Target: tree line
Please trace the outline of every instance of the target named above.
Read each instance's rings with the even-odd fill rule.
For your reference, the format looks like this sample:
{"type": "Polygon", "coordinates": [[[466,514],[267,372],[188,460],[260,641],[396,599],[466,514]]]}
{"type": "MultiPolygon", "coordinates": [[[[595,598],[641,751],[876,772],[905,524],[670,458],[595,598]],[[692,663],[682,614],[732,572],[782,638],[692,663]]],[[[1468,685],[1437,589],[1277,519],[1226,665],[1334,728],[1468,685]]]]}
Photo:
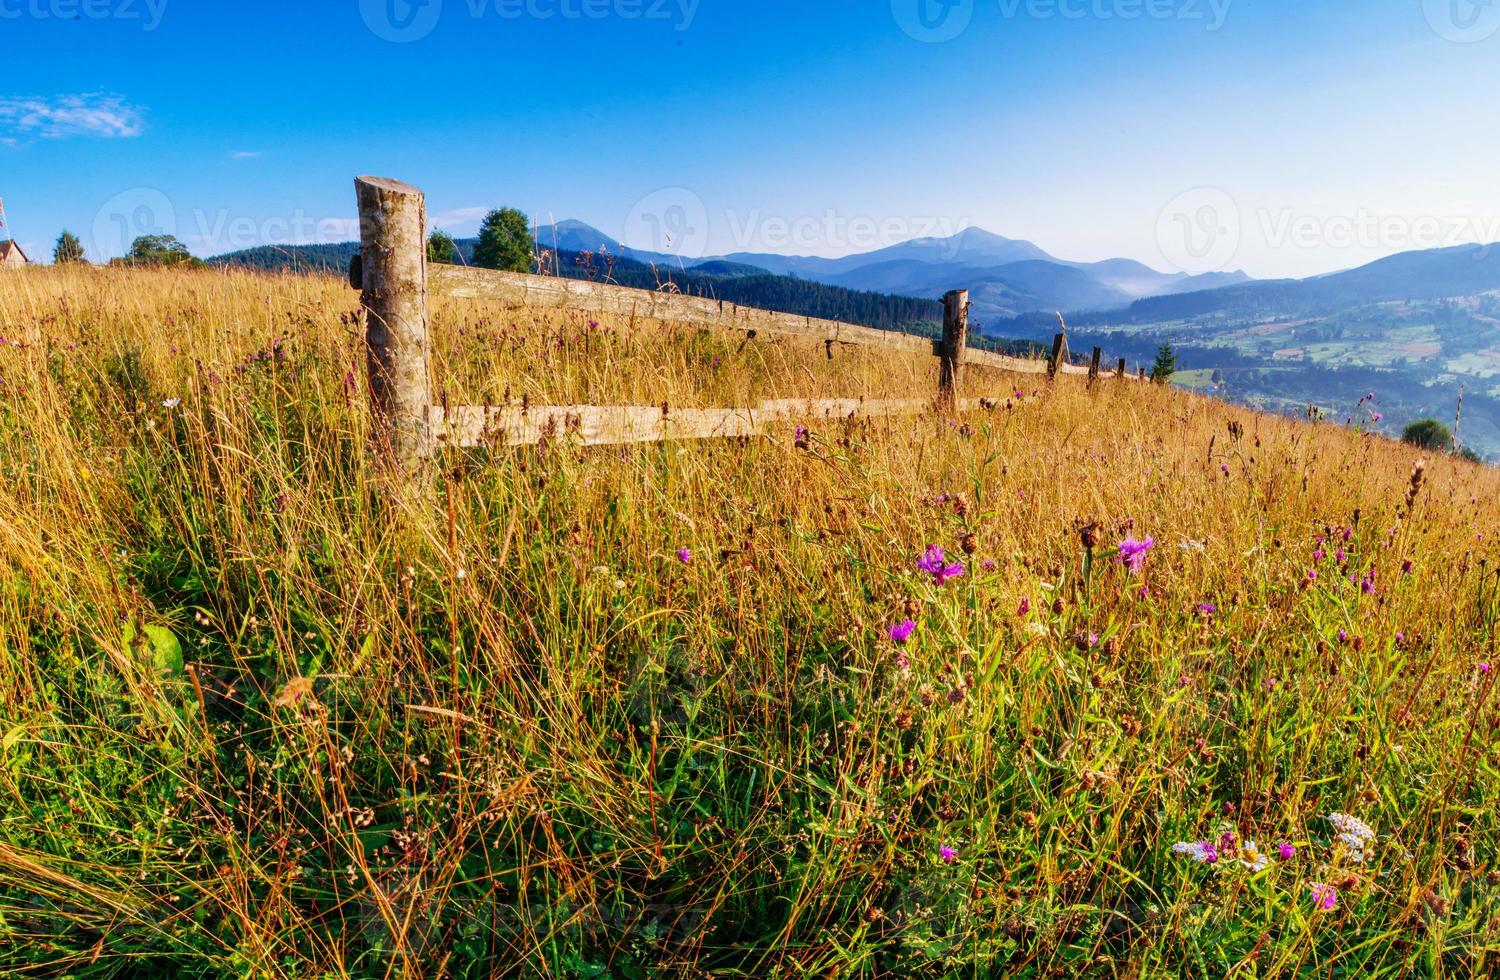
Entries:
{"type": "MultiPolygon", "coordinates": [[[[192,255],[188,247],[174,236],[169,234],[152,234],[135,237],[125,256],[109,260],[110,266],[179,266],[198,267],[204,264],[202,260],[192,255]]],[[[83,244],[79,238],[64,228],[55,244],[53,254],[53,262],[58,265],[89,264],[83,244]]]]}

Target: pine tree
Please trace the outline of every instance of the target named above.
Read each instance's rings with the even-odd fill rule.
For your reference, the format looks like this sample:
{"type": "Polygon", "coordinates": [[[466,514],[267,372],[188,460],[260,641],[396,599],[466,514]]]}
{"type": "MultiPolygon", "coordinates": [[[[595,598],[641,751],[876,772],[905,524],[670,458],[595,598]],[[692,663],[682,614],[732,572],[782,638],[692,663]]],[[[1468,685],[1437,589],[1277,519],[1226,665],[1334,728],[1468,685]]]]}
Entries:
{"type": "Polygon", "coordinates": [[[83,245],[77,237],[65,229],[61,234],[55,246],[53,258],[56,264],[65,264],[82,263],[86,261],[83,245]]]}
{"type": "Polygon", "coordinates": [[[473,259],[475,265],[484,268],[521,272],[531,272],[535,245],[527,217],[520,211],[510,208],[494,210],[484,219],[473,259]]]}
{"type": "Polygon", "coordinates": [[[1176,371],[1176,355],[1170,343],[1166,343],[1160,347],[1154,364],[1151,373],[1152,380],[1161,383],[1169,382],[1176,371]]]}

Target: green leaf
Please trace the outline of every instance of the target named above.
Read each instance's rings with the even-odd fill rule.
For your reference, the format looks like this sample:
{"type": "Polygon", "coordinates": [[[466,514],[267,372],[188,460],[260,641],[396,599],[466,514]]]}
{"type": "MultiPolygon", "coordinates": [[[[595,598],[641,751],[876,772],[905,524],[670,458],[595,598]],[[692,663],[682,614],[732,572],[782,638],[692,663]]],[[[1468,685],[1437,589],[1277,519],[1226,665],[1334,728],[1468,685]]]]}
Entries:
{"type": "Polygon", "coordinates": [[[152,661],[158,670],[166,674],[179,675],[184,671],[184,660],[180,642],[170,630],[159,626],[144,626],[143,632],[151,647],[152,661]]]}

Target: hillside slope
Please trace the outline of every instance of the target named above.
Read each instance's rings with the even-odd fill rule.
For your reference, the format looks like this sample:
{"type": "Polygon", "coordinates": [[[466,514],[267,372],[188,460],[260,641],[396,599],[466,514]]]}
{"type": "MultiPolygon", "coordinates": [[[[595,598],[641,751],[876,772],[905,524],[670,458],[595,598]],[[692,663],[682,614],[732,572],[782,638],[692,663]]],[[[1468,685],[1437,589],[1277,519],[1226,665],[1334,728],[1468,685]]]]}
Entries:
{"type": "MultiPolygon", "coordinates": [[[[444,455],[403,494],[366,450],[365,354],[349,288],[334,277],[48,268],[0,277],[0,805],[0,913],[14,942],[0,942],[0,974],[105,976],[772,975],[1227,975],[1248,962],[1262,975],[1490,975],[1500,779],[1494,699],[1500,475],[1345,428],[1272,418],[1159,386],[967,372],[966,389],[998,404],[974,415],[793,426],[767,439],[578,450],[565,434],[531,449],[444,455]]],[[[934,361],[686,329],[435,299],[433,388],[450,403],[742,405],[755,397],[904,396],[933,389],[934,361]]]]}
{"type": "MultiPolygon", "coordinates": [[[[938,301],[846,288],[772,274],[755,267],[722,262],[689,269],[651,265],[634,259],[562,250],[552,256],[551,272],[562,277],[610,282],[636,288],[673,291],[782,312],[930,335],[940,329],[943,314],[938,301]]],[[[326,245],[257,247],[209,259],[215,267],[277,271],[342,273],[358,250],[357,242],[326,245]]],[[[471,260],[476,240],[457,242],[466,262],[471,260]]]]}

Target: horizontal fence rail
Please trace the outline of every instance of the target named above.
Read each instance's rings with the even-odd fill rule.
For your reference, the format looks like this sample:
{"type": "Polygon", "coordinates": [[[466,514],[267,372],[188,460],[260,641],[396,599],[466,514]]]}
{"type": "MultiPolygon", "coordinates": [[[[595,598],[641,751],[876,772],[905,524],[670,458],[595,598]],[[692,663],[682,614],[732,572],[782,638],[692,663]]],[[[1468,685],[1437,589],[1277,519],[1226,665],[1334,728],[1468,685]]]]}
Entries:
{"type": "MultiPolygon", "coordinates": [[[[579,280],[427,263],[425,196],[417,188],[386,178],[360,177],[355,180],[360,217],[361,252],[350,265],[350,284],[362,291],[376,450],[408,472],[439,447],[526,446],[556,437],[590,445],[759,436],[769,424],[798,420],[871,418],[997,408],[997,401],[959,397],[965,367],[976,366],[1023,374],[1087,375],[1091,385],[1102,376],[1102,349],[1095,348],[1088,368],[1071,364],[1065,330],[1057,335],[1048,360],[1011,357],[969,346],[969,293],[956,289],[945,296],[943,338],[936,340],[860,325],[747,307],[714,299],[579,280]],[[935,399],[799,399],[766,401],[753,408],[671,409],[667,406],[432,406],[428,301],[430,292],[518,308],[561,309],[760,334],[824,342],[830,358],[836,345],[853,345],[940,358],[941,372],[935,399]]],[[[1116,377],[1128,380],[1123,358],[1116,377]]]]}
{"type": "MultiPolygon", "coordinates": [[[[762,401],[756,408],[672,408],[660,406],[531,406],[431,408],[428,421],[438,444],[466,448],[536,445],[544,441],[557,440],[588,446],[762,436],[769,425],[794,421],[839,421],[920,415],[935,409],[931,399],[874,400],[854,399],[787,399],[762,401]]],[[[957,407],[960,412],[995,410],[1000,403],[985,399],[961,399],[957,407]]]]}

